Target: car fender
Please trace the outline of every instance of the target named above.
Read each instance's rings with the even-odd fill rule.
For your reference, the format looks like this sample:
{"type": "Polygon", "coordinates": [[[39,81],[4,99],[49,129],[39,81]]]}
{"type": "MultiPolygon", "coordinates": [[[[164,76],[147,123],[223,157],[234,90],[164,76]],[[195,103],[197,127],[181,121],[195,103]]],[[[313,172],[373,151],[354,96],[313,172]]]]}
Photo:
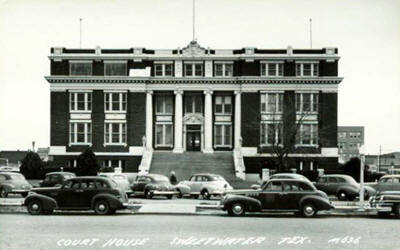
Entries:
{"type": "Polygon", "coordinates": [[[149,183],[145,185],[143,191],[144,192],[147,190],[152,191],[157,189],[158,184],[154,183],[149,183]]]}
{"type": "Polygon", "coordinates": [[[214,184],[208,183],[206,183],[202,185],[200,189],[200,194],[203,190],[207,190],[210,194],[214,193],[214,191],[218,189],[216,185],[214,184]]]}
{"type": "Polygon", "coordinates": [[[113,195],[106,193],[101,193],[94,196],[91,201],[91,206],[93,209],[96,201],[96,200],[103,199],[107,200],[110,206],[110,208],[115,209],[116,209],[122,206],[122,202],[114,195],[113,195]]]}
{"type": "Polygon", "coordinates": [[[45,210],[49,210],[54,209],[58,207],[58,205],[55,199],[51,197],[40,194],[34,193],[32,194],[30,194],[25,198],[24,203],[23,205],[27,206],[27,205],[31,200],[36,199],[40,200],[43,206],[44,211],[45,210]]]}
{"type": "Polygon", "coordinates": [[[245,204],[246,211],[253,212],[261,211],[262,206],[260,201],[254,198],[245,196],[237,195],[230,195],[224,200],[223,209],[225,210],[229,208],[229,206],[230,206],[235,203],[240,202],[245,204]]]}
{"type": "Polygon", "coordinates": [[[359,192],[358,188],[351,186],[342,186],[337,189],[336,194],[337,196],[339,193],[339,192],[343,191],[347,193],[349,195],[353,196],[357,196],[359,192]]]}
{"type": "Polygon", "coordinates": [[[332,208],[334,208],[329,201],[324,198],[320,196],[314,195],[307,195],[303,197],[302,197],[299,202],[299,208],[300,208],[306,203],[310,202],[314,204],[318,210],[328,210],[332,208]]]}
{"type": "Polygon", "coordinates": [[[176,186],[175,184],[175,189],[177,190],[181,190],[179,191],[183,194],[187,194],[190,193],[191,189],[188,185],[181,184],[177,184],[176,186]]]}
{"type": "Polygon", "coordinates": [[[12,187],[11,184],[9,184],[5,183],[5,184],[0,185],[0,189],[4,189],[7,193],[12,191],[12,187]]]}

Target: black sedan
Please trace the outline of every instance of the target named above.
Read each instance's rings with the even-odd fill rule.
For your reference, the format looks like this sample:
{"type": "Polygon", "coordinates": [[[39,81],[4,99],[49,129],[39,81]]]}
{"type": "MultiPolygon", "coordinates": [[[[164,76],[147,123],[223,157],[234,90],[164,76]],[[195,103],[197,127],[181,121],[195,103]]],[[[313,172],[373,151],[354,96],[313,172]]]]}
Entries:
{"type": "Polygon", "coordinates": [[[170,199],[175,195],[179,195],[179,193],[176,189],[176,187],[172,185],[167,177],[162,175],[156,174],[145,174],[141,175],[138,175],[132,186],[132,190],[134,195],[139,196],[144,196],[150,200],[153,196],[165,196],[170,199]]]}
{"type": "Polygon", "coordinates": [[[289,179],[275,179],[270,181],[260,190],[251,190],[243,191],[243,195],[226,195],[221,201],[221,206],[224,211],[228,211],[228,214],[232,216],[242,216],[247,212],[269,212],[273,211],[278,212],[292,212],[299,213],[306,217],[311,217],[316,215],[318,211],[334,208],[329,201],[327,195],[323,192],[317,190],[309,181],[289,179]]]}
{"type": "Polygon", "coordinates": [[[29,213],[33,215],[45,214],[49,214],[53,212],[53,210],[94,210],[96,214],[102,215],[115,213],[116,210],[126,208],[128,204],[128,197],[118,186],[115,182],[107,178],[101,177],[78,177],[67,180],[61,187],[45,188],[34,188],[25,199],[24,203],[27,207],[29,213]]]}

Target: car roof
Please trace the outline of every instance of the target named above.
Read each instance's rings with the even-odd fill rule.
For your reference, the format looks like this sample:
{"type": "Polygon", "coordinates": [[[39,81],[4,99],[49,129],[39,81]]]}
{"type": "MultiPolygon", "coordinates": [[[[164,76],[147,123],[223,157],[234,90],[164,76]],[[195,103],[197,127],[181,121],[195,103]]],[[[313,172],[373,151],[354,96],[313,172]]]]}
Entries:
{"type": "Polygon", "coordinates": [[[62,172],[58,171],[60,172],[52,172],[46,173],[46,177],[48,175],[56,174],[67,175],[71,175],[71,174],[75,175],[75,173],[69,172],[62,172]]]}
{"type": "Polygon", "coordinates": [[[221,175],[209,173],[197,173],[192,175],[193,176],[218,176],[223,177],[221,175]]]}
{"type": "Polygon", "coordinates": [[[21,173],[15,172],[4,172],[0,171],[0,174],[11,175],[23,175],[21,173]]]}
{"type": "Polygon", "coordinates": [[[400,179],[400,174],[392,174],[388,175],[385,175],[380,178],[386,178],[399,177],[400,179]]]}
{"type": "Polygon", "coordinates": [[[143,176],[154,177],[152,178],[157,177],[167,177],[167,176],[160,174],[139,174],[136,176],[140,177],[138,176],[143,176]]]}
{"type": "Polygon", "coordinates": [[[90,179],[95,180],[104,180],[109,181],[109,179],[105,177],[95,176],[82,176],[78,177],[75,177],[68,180],[86,180],[90,179]]]}
{"type": "Polygon", "coordinates": [[[320,176],[323,177],[338,177],[347,178],[351,178],[351,176],[342,174],[328,174],[320,176]]]}

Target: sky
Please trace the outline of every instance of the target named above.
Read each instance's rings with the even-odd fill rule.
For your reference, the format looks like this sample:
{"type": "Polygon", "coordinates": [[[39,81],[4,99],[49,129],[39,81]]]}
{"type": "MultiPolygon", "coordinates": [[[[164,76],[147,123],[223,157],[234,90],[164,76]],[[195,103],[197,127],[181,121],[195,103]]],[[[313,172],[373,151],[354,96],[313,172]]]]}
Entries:
{"type": "MultiPolygon", "coordinates": [[[[195,37],[201,46],[219,49],[235,49],[245,47],[284,49],[290,45],[294,48],[310,48],[309,19],[312,18],[313,48],[338,47],[341,58],[339,62],[339,76],[345,78],[339,86],[338,103],[338,126],[365,126],[365,153],[377,153],[381,144],[383,153],[400,150],[400,0],[323,0],[196,0],[195,37]]],[[[82,18],[82,48],[93,48],[99,45],[103,48],[120,48],[145,47],[151,49],[173,49],[186,46],[192,38],[192,0],[148,0],[144,1],[100,0],[0,0],[0,150],[25,150],[31,148],[34,140],[37,147],[48,147],[50,142],[50,97],[49,85],[43,77],[49,75],[50,65],[48,57],[52,46],[79,48],[79,19],[82,18]]]]}

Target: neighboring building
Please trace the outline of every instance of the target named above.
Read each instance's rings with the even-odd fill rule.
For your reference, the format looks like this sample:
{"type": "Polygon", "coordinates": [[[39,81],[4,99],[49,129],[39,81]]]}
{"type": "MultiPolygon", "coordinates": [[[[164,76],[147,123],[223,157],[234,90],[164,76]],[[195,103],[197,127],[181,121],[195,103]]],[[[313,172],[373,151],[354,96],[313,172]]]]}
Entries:
{"type": "Polygon", "coordinates": [[[337,100],[338,84],[343,80],[338,75],[338,50],[334,48],[310,49],[261,49],[249,47],[234,50],[202,48],[196,41],[192,41],[187,47],[167,50],[157,50],[142,48],[112,49],[70,49],[59,47],[51,48],[50,63],[51,75],[45,78],[50,84],[51,104],[51,143],[49,157],[58,164],[74,166],[79,152],[91,146],[104,166],[121,166],[124,171],[138,171],[139,167],[151,163],[151,151],[166,151],[177,154],[188,151],[200,151],[204,153],[240,150],[243,154],[246,173],[258,173],[263,162],[271,158],[271,144],[277,140],[282,146],[287,142],[284,135],[288,128],[295,125],[300,128],[295,146],[291,150],[289,156],[299,169],[336,168],[338,160],[337,139],[337,100]],[[292,113],[288,119],[282,119],[292,113]]]}
{"type": "MultiPolygon", "coordinates": [[[[19,150],[13,151],[9,150],[11,151],[0,151],[0,158],[2,159],[6,159],[8,166],[13,167],[17,167],[19,168],[23,160],[29,151],[21,151],[19,150]]],[[[3,160],[2,162],[4,162],[3,160]]]]}
{"type": "Polygon", "coordinates": [[[338,138],[339,160],[340,163],[344,163],[353,158],[360,157],[360,153],[359,150],[362,145],[364,145],[364,126],[338,126],[338,138]]]}
{"type": "Polygon", "coordinates": [[[369,166],[371,170],[372,171],[377,172],[381,172],[392,173],[393,171],[398,174],[400,173],[400,152],[393,152],[391,153],[383,154],[379,156],[380,155],[366,155],[365,158],[365,164],[369,166]]]}

